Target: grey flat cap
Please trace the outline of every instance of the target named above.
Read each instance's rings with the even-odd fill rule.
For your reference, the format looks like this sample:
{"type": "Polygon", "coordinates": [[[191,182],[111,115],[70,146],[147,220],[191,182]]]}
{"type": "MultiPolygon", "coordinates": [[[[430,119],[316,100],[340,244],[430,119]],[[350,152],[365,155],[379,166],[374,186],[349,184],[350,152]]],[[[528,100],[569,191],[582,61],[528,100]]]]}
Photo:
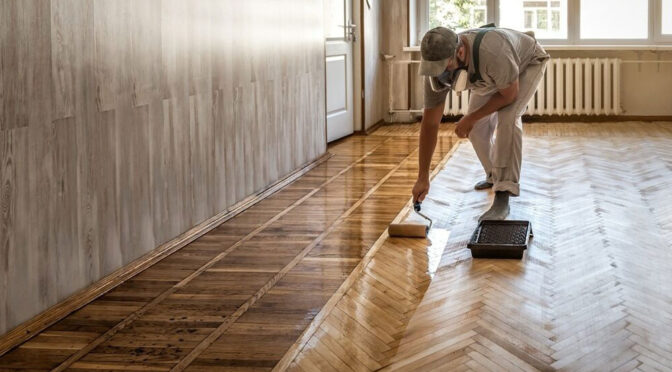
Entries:
{"type": "Polygon", "coordinates": [[[444,72],[449,59],[454,57],[459,40],[458,36],[453,30],[443,27],[437,27],[428,31],[424,36],[421,43],[421,61],[419,71],[419,75],[433,76],[437,76],[444,72]]]}

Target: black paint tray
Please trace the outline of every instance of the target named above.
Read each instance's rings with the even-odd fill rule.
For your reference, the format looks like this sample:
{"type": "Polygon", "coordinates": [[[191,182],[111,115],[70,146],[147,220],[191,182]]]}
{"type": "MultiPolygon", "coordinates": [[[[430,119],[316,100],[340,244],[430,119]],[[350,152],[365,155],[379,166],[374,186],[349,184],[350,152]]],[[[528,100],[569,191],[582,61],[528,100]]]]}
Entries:
{"type": "Polygon", "coordinates": [[[473,258],[498,258],[521,259],[533,234],[531,225],[529,221],[515,220],[482,220],[474,232],[470,241],[467,246],[471,251],[473,258]]]}

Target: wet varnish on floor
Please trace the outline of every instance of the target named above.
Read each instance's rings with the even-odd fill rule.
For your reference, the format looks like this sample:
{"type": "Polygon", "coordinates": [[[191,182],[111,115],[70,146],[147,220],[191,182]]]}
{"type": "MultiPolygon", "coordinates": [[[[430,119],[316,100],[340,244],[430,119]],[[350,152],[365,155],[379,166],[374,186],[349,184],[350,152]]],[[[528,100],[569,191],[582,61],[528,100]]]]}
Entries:
{"type": "MultiPolygon", "coordinates": [[[[417,129],[405,135],[353,136],[329,146],[333,156],[288,186],[62,320],[0,358],[0,370],[28,369],[37,370],[144,370],[150,371],[235,369],[240,370],[270,370],[281,358],[346,278],[408,200],[417,171],[417,129]]],[[[438,144],[434,164],[443,158],[456,142],[450,136],[450,128],[445,127],[438,144]]]]}

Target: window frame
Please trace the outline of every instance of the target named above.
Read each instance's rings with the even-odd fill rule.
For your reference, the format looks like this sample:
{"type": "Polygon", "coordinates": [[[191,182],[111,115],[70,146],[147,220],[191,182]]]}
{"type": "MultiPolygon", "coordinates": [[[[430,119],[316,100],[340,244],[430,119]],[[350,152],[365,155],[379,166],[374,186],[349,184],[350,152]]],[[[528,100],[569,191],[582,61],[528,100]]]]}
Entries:
{"type": "MultiPolygon", "coordinates": [[[[662,0],[648,0],[648,37],[644,39],[580,39],[580,10],[581,0],[567,0],[567,23],[567,39],[538,39],[542,45],[554,46],[576,46],[580,47],[593,46],[664,46],[672,44],[672,34],[662,34],[662,0]]],[[[411,27],[409,46],[418,46],[422,36],[428,30],[429,20],[429,0],[408,0],[409,9],[415,9],[409,13],[409,27],[411,27]]],[[[499,24],[499,0],[487,0],[487,22],[499,24]]]]}
{"type": "Polygon", "coordinates": [[[655,4],[654,3],[655,8],[653,14],[650,15],[650,19],[654,19],[653,37],[656,42],[663,43],[672,43],[672,33],[668,34],[662,34],[662,0],[654,0],[655,4]]]}

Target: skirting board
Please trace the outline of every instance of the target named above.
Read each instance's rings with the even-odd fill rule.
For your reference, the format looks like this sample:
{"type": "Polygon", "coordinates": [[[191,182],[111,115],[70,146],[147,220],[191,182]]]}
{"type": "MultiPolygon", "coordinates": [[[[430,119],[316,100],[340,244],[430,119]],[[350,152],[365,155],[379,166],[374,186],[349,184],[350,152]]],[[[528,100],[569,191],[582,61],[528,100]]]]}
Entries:
{"type": "MultiPolygon", "coordinates": [[[[672,121],[672,115],[658,116],[638,116],[616,115],[523,115],[522,118],[523,122],[531,123],[532,122],[554,123],[573,122],[608,122],[649,121],[672,121]]],[[[463,116],[459,115],[444,116],[441,122],[456,122],[463,116]]]]}
{"type": "Polygon", "coordinates": [[[643,116],[611,115],[598,115],[594,116],[586,115],[524,115],[522,118],[524,122],[543,122],[547,123],[566,122],[616,122],[639,121],[649,122],[652,121],[672,121],[672,116],[643,116]]]}
{"type": "Polygon", "coordinates": [[[159,246],[150,252],[111,273],[87,287],[44,311],[8,332],[0,338],[0,356],[28,340],[50,326],[99,297],[113,289],[117,286],[188,244],[230,219],[284,187],[331,157],[331,153],[327,152],[319,158],[303,166],[259,193],[252,195],[228,209],[206,220],[171,240],[159,246]]]}
{"type": "Polygon", "coordinates": [[[369,135],[374,132],[383,125],[385,124],[385,121],[382,119],[380,120],[374,124],[369,128],[364,131],[364,134],[369,135]]]}
{"type": "MultiPolygon", "coordinates": [[[[354,131],[352,135],[369,135],[377,130],[377,129],[386,124],[386,122],[382,119],[381,119],[366,130],[362,130],[354,131]]],[[[343,138],[346,138],[350,136],[347,136],[343,138]]]]}

